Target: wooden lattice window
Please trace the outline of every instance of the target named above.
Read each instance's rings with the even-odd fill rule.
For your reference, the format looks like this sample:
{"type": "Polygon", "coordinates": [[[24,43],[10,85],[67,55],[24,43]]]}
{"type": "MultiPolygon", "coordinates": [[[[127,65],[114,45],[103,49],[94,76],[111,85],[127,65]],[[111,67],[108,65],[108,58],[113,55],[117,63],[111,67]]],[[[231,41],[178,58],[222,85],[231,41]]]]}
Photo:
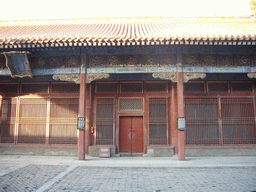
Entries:
{"type": "Polygon", "coordinates": [[[120,98],[120,111],[142,111],[143,109],[143,99],[127,98],[120,98]]]}
{"type": "Polygon", "coordinates": [[[22,98],[21,97],[20,102],[19,120],[18,141],[20,143],[45,143],[46,124],[47,114],[47,98],[22,98]]]}
{"type": "Polygon", "coordinates": [[[13,143],[14,141],[15,120],[16,116],[16,112],[17,98],[7,98],[1,99],[0,97],[0,119],[1,123],[0,130],[0,142],[3,143],[13,143]]]}
{"type": "Polygon", "coordinates": [[[208,86],[208,92],[228,92],[229,90],[229,84],[227,83],[209,83],[208,86]]]}
{"type": "Polygon", "coordinates": [[[130,93],[134,92],[141,93],[142,91],[142,83],[121,83],[121,92],[124,93],[130,93]]]}
{"type": "Polygon", "coordinates": [[[97,83],[96,86],[96,93],[116,93],[117,91],[117,83],[97,83]]]}
{"type": "Polygon", "coordinates": [[[76,98],[51,98],[50,103],[50,135],[49,142],[52,144],[76,144],[77,142],[77,127],[78,105],[78,99],[76,98]]]}
{"type": "Polygon", "coordinates": [[[184,86],[184,92],[187,93],[191,92],[192,93],[204,93],[205,91],[205,84],[203,83],[185,83],[184,86]]]}
{"type": "Polygon", "coordinates": [[[186,98],[185,101],[185,106],[186,128],[187,126],[186,133],[186,143],[189,144],[205,144],[203,145],[219,144],[219,140],[218,117],[218,106],[217,99],[215,98],[186,98]]]}
{"type": "Polygon", "coordinates": [[[232,83],[231,82],[231,86],[232,92],[252,92],[252,83],[250,82],[244,82],[238,83],[240,82],[234,83],[236,82],[232,83]]]}
{"type": "Polygon", "coordinates": [[[18,93],[18,84],[0,84],[0,94],[5,93],[18,93]]]}
{"type": "Polygon", "coordinates": [[[113,145],[113,128],[114,114],[113,116],[114,110],[114,99],[112,98],[97,98],[96,117],[96,145],[113,145]]]}
{"type": "Polygon", "coordinates": [[[254,114],[254,110],[253,99],[251,98],[222,98],[221,101],[221,108],[222,122],[223,140],[223,144],[256,144],[255,118],[254,114]]]}
{"type": "Polygon", "coordinates": [[[60,83],[55,83],[57,84],[52,84],[52,88],[51,92],[54,93],[79,93],[80,87],[80,85],[78,84],[70,84],[62,83],[64,84],[60,83]]]}
{"type": "Polygon", "coordinates": [[[22,84],[21,87],[21,93],[48,93],[48,84],[22,84]]]}
{"type": "Polygon", "coordinates": [[[153,83],[148,82],[144,85],[146,85],[146,92],[167,92],[167,83],[157,83],[151,82],[153,83]]]}
{"type": "Polygon", "coordinates": [[[163,144],[167,144],[167,103],[166,98],[150,98],[149,101],[149,144],[156,144],[158,145],[163,144]]]}

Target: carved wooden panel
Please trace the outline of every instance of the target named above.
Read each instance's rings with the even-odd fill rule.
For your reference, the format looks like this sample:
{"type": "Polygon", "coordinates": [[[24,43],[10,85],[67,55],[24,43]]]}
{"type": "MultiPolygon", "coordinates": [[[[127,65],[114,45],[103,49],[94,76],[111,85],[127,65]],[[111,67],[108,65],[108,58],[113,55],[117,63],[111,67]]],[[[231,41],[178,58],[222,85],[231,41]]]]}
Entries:
{"type": "Polygon", "coordinates": [[[256,66],[256,55],[253,55],[252,58],[252,66],[256,66]]]}
{"type": "Polygon", "coordinates": [[[48,57],[34,57],[33,62],[31,65],[31,68],[48,68],[48,57]]]}
{"type": "Polygon", "coordinates": [[[124,66],[138,66],[138,56],[136,55],[125,55],[124,58],[124,66]]]}
{"type": "Polygon", "coordinates": [[[66,66],[69,67],[79,67],[80,63],[80,56],[67,56],[67,61],[66,59],[67,63],[66,66]]]}
{"type": "Polygon", "coordinates": [[[141,58],[141,62],[142,66],[158,66],[158,63],[156,59],[156,55],[142,55],[141,58]]]}
{"type": "Polygon", "coordinates": [[[235,59],[236,57],[236,65],[239,66],[250,66],[250,59],[249,55],[236,55],[235,59]]]}
{"type": "Polygon", "coordinates": [[[161,66],[175,66],[176,62],[175,56],[177,55],[166,54],[162,54],[164,55],[159,55],[161,62],[161,66]]]}
{"type": "Polygon", "coordinates": [[[90,67],[102,67],[103,65],[103,56],[95,55],[91,55],[90,58],[90,62],[89,63],[90,67]]]}
{"type": "Polygon", "coordinates": [[[233,56],[231,55],[218,55],[218,65],[221,66],[234,66],[233,61],[233,56]]]}
{"type": "Polygon", "coordinates": [[[113,67],[120,66],[121,64],[121,56],[119,55],[107,55],[106,58],[106,67],[113,67]]]}
{"type": "Polygon", "coordinates": [[[61,56],[53,56],[55,57],[51,57],[51,68],[58,68],[66,66],[64,64],[64,58],[61,56]]]}
{"type": "Polygon", "coordinates": [[[5,62],[5,58],[1,56],[0,57],[0,69],[2,69],[6,68],[5,62]]]}
{"type": "Polygon", "coordinates": [[[216,66],[216,59],[215,55],[202,55],[202,63],[203,61],[202,65],[205,66],[216,66]]]}
{"type": "Polygon", "coordinates": [[[183,55],[182,58],[183,62],[185,66],[200,66],[199,59],[198,61],[198,56],[196,55],[183,55]]]}

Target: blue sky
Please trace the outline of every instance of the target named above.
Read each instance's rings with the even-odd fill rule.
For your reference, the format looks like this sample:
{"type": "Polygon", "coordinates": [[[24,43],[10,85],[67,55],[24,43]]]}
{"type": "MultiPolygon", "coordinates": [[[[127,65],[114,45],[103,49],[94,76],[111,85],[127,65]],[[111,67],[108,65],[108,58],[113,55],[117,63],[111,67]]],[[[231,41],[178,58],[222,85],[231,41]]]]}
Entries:
{"type": "Polygon", "coordinates": [[[250,0],[157,0],[153,1],[147,0],[124,0],[126,1],[118,0],[0,0],[1,4],[1,9],[0,20],[16,20],[39,19],[55,19],[78,18],[105,17],[136,17],[151,16],[174,17],[212,16],[247,16],[252,14],[249,4],[250,0]]]}

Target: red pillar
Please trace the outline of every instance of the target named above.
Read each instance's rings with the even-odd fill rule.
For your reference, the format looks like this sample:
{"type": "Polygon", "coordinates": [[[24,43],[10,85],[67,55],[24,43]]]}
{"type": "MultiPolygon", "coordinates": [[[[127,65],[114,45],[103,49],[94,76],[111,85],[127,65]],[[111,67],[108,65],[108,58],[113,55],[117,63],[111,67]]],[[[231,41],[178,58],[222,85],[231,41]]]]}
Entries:
{"type": "MultiPolygon", "coordinates": [[[[80,88],[79,105],[79,112],[78,117],[85,117],[85,88],[86,84],[85,79],[86,79],[86,75],[85,73],[81,73],[80,76],[80,88]]],[[[85,130],[79,129],[78,144],[78,160],[85,160],[85,130]]]]}
{"type": "Polygon", "coordinates": [[[90,122],[91,116],[90,117],[91,111],[91,84],[86,84],[85,99],[85,111],[86,109],[85,117],[85,154],[88,154],[89,153],[88,149],[90,144],[90,130],[91,120],[90,122]]]}
{"type": "MultiPolygon", "coordinates": [[[[177,93],[178,111],[178,118],[181,117],[185,117],[184,99],[183,80],[183,74],[182,59],[181,50],[178,50],[177,59],[178,62],[177,67],[177,93]]],[[[185,159],[185,148],[186,132],[183,130],[178,130],[178,158],[180,161],[184,161],[185,159]]]]}

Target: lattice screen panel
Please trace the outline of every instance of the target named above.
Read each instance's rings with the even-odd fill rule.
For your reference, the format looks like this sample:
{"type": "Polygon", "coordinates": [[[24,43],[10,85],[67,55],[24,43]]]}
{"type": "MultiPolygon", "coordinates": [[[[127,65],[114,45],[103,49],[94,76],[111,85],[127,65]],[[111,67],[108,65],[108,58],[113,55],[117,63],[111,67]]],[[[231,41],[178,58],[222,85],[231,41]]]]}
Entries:
{"type": "Polygon", "coordinates": [[[182,55],[182,59],[185,66],[200,66],[198,55],[182,55]]]}
{"type": "Polygon", "coordinates": [[[0,131],[0,142],[3,143],[13,143],[14,141],[15,120],[16,116],[16,112],[17,98],[3,98],[5,99],[0,99],[0,111],[1,109],[0,118],[1,122],[0,131]]]}
{"type": "Polygon", "coordinates": [[[248,55],[236,55],[235,60],[236,58],[236,65],[239,66],[250,66],[251,65],[250,62],[250,56],[248,55]]]}
{"type": "Polygon", "coordinates": [[[66,59],[66,66],[67,68],[78,67],[80,66],[80,56],[67,56],[66,59]]]}
{"type": "Polygon", "coordinates": [[[89,63],[90,67],[102,67],[104,65],[103,60],[103,56],[97,55],[92,55],[91,54],[89,63]]]}
{"type": "Polygon", "coordinates": [[[214,55],[202,55],[202,65],[205,66],[211,66],[215,67],[217,64],[216,60],[216,56],[214,55]]]}
{"type": "Polygon", "coordinates": [[[0,84],[0,94],[5,93],[18,93],[18,86],[19,88],[18,84],[0,84]]]}
{"type": "Polygon", "coordinates": [[[252,83],[231,83],[231,86],[232,92],[252,92],[252,83]]]}
{"type": "Polygon", "coordinates": [[[157,66],[160,64],[157,62],[156,55],[141,55],[141,62],[142,66],[157,66]]]}
{"type": "Polygon", "coordinates": [[[150,98],[149,101],[149,144],[155,145],[153,144],[162,145],[167,144],[167,103],[166,98],[150,98]]]}
{"type": "Polygon", "coordinates": [[[175,66],[176,64],[176,55],[172,54],[161,54],[160,56],[159,54],[159,58],[160,60],[161,66],[175,66]]]}
{"type": "Polygon", "coordinates": [[[145,84],[146,86],[146,92],[167,92],[167,83],[147,83],[145,84]]]}
{"type": "Polygon", "coordinates": [[[107,55],[106,58],[106,67],[114,67],[121,66],[122,62],[122,59],[120,55],[107,55]]]}
{"type": "Polygon", "coordinates": [[[197,144],[212,145],[219,144],[219,140],[218,117],[218,107],[217,98],[186,98],[185,101],[185,106],[186,128],[187,126],[186,133],[186,143],[189,144],[197,144]]]}
{"type": "Polygon", "coordinates": [[[218,65],[221,66],[234,66],[233,57],[232,55],[219,55],[217,56],[218,60],[218,65]]]}
{"type": "Polygon", "coordinates": [[[51,92],[54,93],[79,93],[80,88],[80,84],[70,84],[56,83],[55,85],[55,83],[51,85],[51,89],[52,87],[51,92]]]}
{"type": "Polygon", "coordinates": [[[50,60],[49,62],[49,57],[37,57],[29,56],[28,59],[30,63],[31,68],[33,69],[37,69],[37,68],[41,69],[44,68],[48,68],[49,66],[50,60]]]}
{"type": "Polygon", "coordinates": [[[142,92],[142,83],[121,83],[121,92],[124,93],[140,92],[142,92]]]}
{"type": "Polygon", "coordinates": [[[138,66],[138,56],[136,55],[125,55],[124,58],[124,66],[128,66],[126,67],[130,66],[133,66],[134,67],[138,66]]]}
{"type": "Polygon", "coordinates": [[[19,122],[18,142],[21,143],[45,143],[46,126],[47,106],[47,98],[21,98],[20,101],[19,122]]]}
{"type": "Polygon", "coordinates": [[[49,138],[50,143],[59,144],[76,144],[77,142],[77,126],[78,106],[79,100],[75,98],[52,98],[50,101],[50,140],[49,138]]]}
{"type": "Polygon", "coordinates": [[[184,92],[187,93],[191,92],[192,93],[201,93],[205,92],[205,84],[203,83],[184,83],[184,92]]]}
{"type": "Polygon", "coordinates": [[[229,84],[227,83],[209,83],[208,86],[208,92],[228,92],[229,90],[229,84]]]}
{"type": "Polygon", "coordinates": [[[114,113],[114,99],[112,98],[99,98],[97,99],[96,116],[96,145],[113,145],[113,129],[114,113]]]}
{"type": "Polygon", "coordinates": [[[222,126],[223,134],[223,144],[256,144],[256,140],[255,121],[254,109],[253,98],[222,98],[221,101],[222,126]]]}
{"type": "Polygon", "coordinates": [[[21,93],[48,93],[48,84],[21,84],[21,93]]]}
{"type": "Polygon", "coordinates": [[[120,110],[123,111],[136,111],[140,110],[140,111],[144,109],[142,109],[143,105],[142,102],[144,101],[141,99],[120,99],[120,110]]]}
{"type": "Polygon", "coordinates": [[[117,91],[117,83],[97,83],[96,86],[96,92],[99,93],[116,93],[117,91]]]}
{"type": "Polygon", "coordinates": [[[65,60],[64,62],[65,57],[61,56],[53,56],[50,58],[50,62],[51,68],[56,68],[65,67],[65,60]]]}

